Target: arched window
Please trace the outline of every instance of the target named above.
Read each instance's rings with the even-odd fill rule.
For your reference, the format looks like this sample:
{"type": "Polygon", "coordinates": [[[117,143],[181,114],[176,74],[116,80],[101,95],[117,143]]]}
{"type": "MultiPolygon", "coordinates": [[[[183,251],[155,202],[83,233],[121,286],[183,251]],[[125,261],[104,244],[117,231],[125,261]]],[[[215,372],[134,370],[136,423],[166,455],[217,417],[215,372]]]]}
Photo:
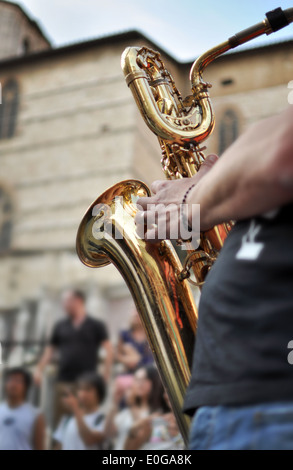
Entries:
{"type": "Polygon", "coordinates": [[[219,149],[218,151],[220,156],[235,140],[236,140],[239,134],[239,119],[237,113],[231,109],[227,109],[223,114],[220,121],[219,130],[219,149]]]}
{"type": "Polygon", "coordinates": [[[13,207],[11,199],[8,193],[0,186],[0,253],[6,252],[10,248],[12,235],[12,225],[13,207]]]}
{"type": "Polygon", "coordinates": [[[13,79],[9,79],[4,85],[2,89],[2,104],[0,104],[0,139],[4,139],[11,138],[14,136],[16,128],[17,116],[19,104],[19,89],[17,81],[13,79]]]}

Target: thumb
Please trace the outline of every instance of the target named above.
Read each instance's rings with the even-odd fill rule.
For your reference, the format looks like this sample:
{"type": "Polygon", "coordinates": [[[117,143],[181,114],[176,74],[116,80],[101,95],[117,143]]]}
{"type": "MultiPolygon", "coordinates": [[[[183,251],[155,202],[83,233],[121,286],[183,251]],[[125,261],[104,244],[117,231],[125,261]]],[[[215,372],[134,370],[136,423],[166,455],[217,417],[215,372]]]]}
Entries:
{"type": "Polygon", "coordinates": [[[199,174],[202,176],[208,172],[210,171],[210,170],[215,164],[218,161],[219,157],[215,154],[212,154],[208,155],[204,162],[202,164],[198,173],[199,174]]]}
{"type": "Polygon", "coordinates": [[[205,159],[196,175],[192,177],[195,179],[196,183],[196,184],[208,173],[218,160],[220,158],[215,154],[211,154],[205,159]]]}

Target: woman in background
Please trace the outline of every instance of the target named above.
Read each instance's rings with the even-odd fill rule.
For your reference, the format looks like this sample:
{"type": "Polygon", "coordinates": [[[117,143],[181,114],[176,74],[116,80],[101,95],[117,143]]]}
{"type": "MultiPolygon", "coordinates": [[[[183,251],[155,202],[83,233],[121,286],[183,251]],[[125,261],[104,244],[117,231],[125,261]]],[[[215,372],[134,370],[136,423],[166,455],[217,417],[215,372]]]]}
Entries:
{"type": "Polygon", "coordinates": [[[114,450],[129,450],[126,446],[126,441],[128,441],[130,431],[135,425],[154,413],[159,413],[165,405],[163,398],[163,389],[158,372],[154,366],[148,366],[139,369],[134,375],[133,383],[129,389],[125,392],[124,397],[127,404],[126,408],[119,412],[120,395],[114,394],[114,405],[108,416],[105,431],[108,438],[114,439],[114,450]]]}
{"type": "Polygon", "coordinates": [[[136,385],[136,393],[140,400],[148,403],[149,412],[148,416],[134,420],[127,437],[124,447],[125,450],[182,450],[184,446],[181,435],[180,435],[174,415],[170,410],[170,406],[168,398],[164,391],[157,369],[153,366],[149,366],[144,368],[139,369],[135,375],[136,385]]]}
{"type": "Polygon", "coordinates": [[[152,353],[148,343],[144,329],[140,319],[138,313],[135,311],[130,320],[130,328],[120,332],[120,336],[117,347],[116,360],[124,366],[125,373],[132,374],[139,368],[153,363],[154,362],[152,353]]]}
{"type": "Polygon", "coordinates": [[[154,363],[153,356],[146,337],[141,321],[137,312],[135,311],[131,316],[129,329],[120,331],[116,354],[116,360],[123,368],[123,372],[118,375],[115,381],[115,392],[120,401],[120,407],[125,407],[125,400],[122,398],[125,397],[125,393],[132,385],[135,371],[140,368],[154,363]]]}

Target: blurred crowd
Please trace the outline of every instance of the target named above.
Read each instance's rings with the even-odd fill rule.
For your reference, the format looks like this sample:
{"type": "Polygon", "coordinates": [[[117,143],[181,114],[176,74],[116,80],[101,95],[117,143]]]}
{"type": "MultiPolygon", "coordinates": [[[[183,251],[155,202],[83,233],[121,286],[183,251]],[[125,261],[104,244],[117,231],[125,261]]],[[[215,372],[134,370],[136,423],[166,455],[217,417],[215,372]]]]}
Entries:
{"type": "Polygon", "coordinates": [[[163,387],[138,314],[134,312],[130,315],[129,325],[120,332],[114,343],[109,338],[106,326],[103,322],[87,315],[84,294],[76,289],[63,293],[62,302],[65,317],[55,325],[48,344],[45,348],[36,367],[32,373],[23,368],[7,369],[4,374],[4,399],[0,406],[0,450],[182,450],[184,445],[166,393],[163,387]],[[43,411],[29,401],[31,387],[41,387],[46,368],[53,360],[57,361],[57,375],[54,387],[52,430],[48,426],[43,411]],[[103,362],[97,359],[103,350],[103,362]]]}

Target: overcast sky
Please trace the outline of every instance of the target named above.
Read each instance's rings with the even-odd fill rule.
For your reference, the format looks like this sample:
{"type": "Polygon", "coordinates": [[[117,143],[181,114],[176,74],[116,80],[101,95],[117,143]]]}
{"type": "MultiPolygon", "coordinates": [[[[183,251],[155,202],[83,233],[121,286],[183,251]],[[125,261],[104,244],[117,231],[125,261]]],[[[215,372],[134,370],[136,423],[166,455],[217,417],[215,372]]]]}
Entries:
{"type": "MultiPolygon", "coordinates": [[[[292,0],[248,0],[244,1],[230,0],[64,0],[22,0],[18,3],[38,21],[55,46],[58,46],[123,31],[134,29],[140,30],[150,37],[158,44],[182,61],[192,59],[210,47],[224,40],[240,30],[260,21],[264,18],[266,12],[279,6],[285,9],[292,6],[292,0]]],[[[260,42],[293,38],[293,24],[287,28],[267,38],[256,40],[260,42]]]]}

